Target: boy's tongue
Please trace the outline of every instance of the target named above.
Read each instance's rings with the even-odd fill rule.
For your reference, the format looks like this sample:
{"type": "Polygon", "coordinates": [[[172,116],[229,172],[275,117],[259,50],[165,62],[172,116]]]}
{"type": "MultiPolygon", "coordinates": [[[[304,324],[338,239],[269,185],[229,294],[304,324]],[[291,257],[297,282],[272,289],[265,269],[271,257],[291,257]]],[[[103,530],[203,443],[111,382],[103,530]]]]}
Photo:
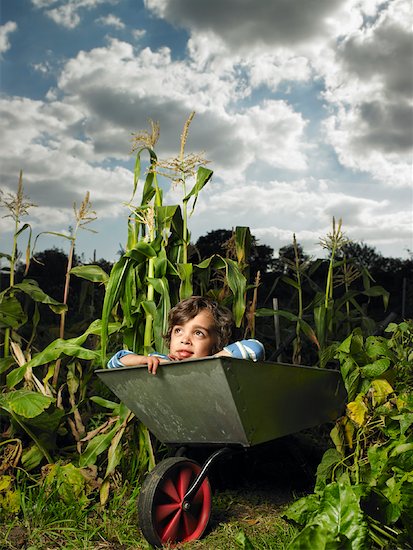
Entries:
{"type": "Polygon", "coordinates": [[[179,350],[177,353],[178,357],[181,359],[186,359],[192,356],[193,354],[191,351],[187,350],[179,350]]]}

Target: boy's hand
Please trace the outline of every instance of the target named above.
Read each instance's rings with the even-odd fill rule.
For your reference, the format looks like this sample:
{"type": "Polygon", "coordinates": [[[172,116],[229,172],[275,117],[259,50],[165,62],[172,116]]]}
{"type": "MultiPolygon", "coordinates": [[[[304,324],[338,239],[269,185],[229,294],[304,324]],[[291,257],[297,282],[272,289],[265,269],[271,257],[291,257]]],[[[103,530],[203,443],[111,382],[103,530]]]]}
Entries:
{"type": "Polygon", "coordinates": [[[152,356],[148,356],[133,354],[129,354],[122,357],[120,361],[124,366],[128,366],[147,365],[148,369],[148,373],[149,372],[153,374],[156,374],[157,369],[161,361],[160,357],[152,356]]]}
{"type": "Polygon", "coordinates": [[[225,350],[222,350],[215,354],[214,353],[214,357],[222,357],[220,356],[227,357],[232,357],[232,354],[229,352],[225,350]]]}

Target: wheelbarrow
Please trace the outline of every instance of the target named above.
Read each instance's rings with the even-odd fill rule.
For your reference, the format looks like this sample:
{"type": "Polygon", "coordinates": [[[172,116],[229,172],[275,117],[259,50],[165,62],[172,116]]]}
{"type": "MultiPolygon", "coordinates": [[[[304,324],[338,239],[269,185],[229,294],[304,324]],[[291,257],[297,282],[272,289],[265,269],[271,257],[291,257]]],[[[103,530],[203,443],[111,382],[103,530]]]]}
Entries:
{"type": "Polygon", "coordinates": [[[245,449],[334,420],[342,414],[345,406],[346,393],[339,372],[320,368],[268,362],[255,362],[225,357],[211,357],[163,364],[158,370],[156,376],[149,374],[145,366],[129,367],[96,371],[99,377],[136,416],[158,440],[176,451],[174,456],[162,460],[145,478],[138,501],[138,513],[139,525],[146,540],[155,547],[198,539],[202,536],[209,522],[212,503],[212,495],[208,474],[213,464],[226,455],[245,449]],[[203,465],[183,456],[190,447],[209,447],[212,451],[203,465]]]}

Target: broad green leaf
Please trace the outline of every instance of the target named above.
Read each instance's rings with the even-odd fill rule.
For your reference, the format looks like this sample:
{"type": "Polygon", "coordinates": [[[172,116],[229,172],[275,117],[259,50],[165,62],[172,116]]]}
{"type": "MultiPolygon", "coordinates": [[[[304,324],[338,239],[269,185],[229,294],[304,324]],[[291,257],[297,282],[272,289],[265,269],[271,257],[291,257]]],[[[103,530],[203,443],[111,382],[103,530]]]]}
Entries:
{"type": "Polygon", "coordinates": [[[332,483],[326,486],[320,500],[319,508],[301,533],[292,541],[290,548],[306,548],[335,549],[345,548],[344,543],[353,550],[365,550],[368,532],[368,526],[360,506],[360,499],[348,480],[332,483]]]}
{"type": "Polygon", "coordinates": [[[92,282],[97,283],[102,283],[106,284],[109,278],[108,274],[98,265],[85,265],[83,266],[77,266],[71,269],[70,273],[78,277],[83,278],[92,282]]]}
{"type": "Polygon", "coordinates": [[[73,505],[75,502],[82,507],[86,506],[88,502],[87,494],[87,481],[85,475],[83,475],[81,469],[76,467],[73,463],[70,462],[63,465],[58,463],[49,465],[47,473],[44,480],[45,486],[55,486],[59,496],[66,505],[73,505]]]}
{"type": "Polygon", "coordinates": [[[351,334],[338,346],[337,351],[340,352],[350,353],[353,335],[351,334]]]}
{"type": "Polygon", "coordinates": [[[369,336],[366,340],[365,345],[365,349],[368,356],[373,359],[376,359],[380,357],[386,357],[391,358],[391,352],[388,346],[388,342],[386,339],[372,336],[369,336]]]}
{"type": "Polygon", "coordinates": [[[378,377],[382,374],[389,368],[390,364],[390,359],[386,358],[378,359],[372,363],[364,366],[360,369],[363,376],[369,378],[374,378],[378,377]]]}
{"type": "Polygon", "coordinates": [[[0,407],[10,413],[15,413],[25,418],[33,418],[41,414],[44,410],[48,408],[55,399],[26,389],[21,389],[6,393],[0,394],[0,407]]]}
{"type": "Polygon", "coordinates": [[[378,444],[375,444],[370,446],[367,450],[367,454],[371,469],[373,483],[376,484],[378,479],[382,472],[387,466],[388,454],[388,449],[382,445],[378,444]]]}
{"type": "Polygon", "coordinates": [[[305,525],[319,508],[320,499],[319,495],[311,494],[292,503],[282,515],[295,522],[299,525],[305,525]]]}
{"type": "Polygon", "coordinates": [[[45,432],[47,435],[47,444],[52,443],[56,436],[57,431],[63,420],[65,416],[65,411],[59,408],[52,404],[52,405],[45,410],[40,414],[35,417],[30,419],[27,424],[31,429],[34,428],[39,431],[45,432]]]}

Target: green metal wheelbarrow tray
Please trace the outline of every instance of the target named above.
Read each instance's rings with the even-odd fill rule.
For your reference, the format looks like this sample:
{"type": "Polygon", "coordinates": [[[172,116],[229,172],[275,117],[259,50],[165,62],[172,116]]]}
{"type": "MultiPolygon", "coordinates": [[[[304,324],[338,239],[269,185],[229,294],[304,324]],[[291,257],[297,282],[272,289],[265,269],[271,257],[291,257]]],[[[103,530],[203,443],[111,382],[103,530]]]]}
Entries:
{"type": "Polygon", "coordinates": [[[339,371],[280,363],[256,362],[225,357],[200,359],[162,364],[155,375],[149,374],[145,366],[98,370],[97,374],[112,391],[137,417],[159,441],[178,450],[175,456],[163,460],[149,473],[143,484],[138,503],[139,524],[146,539],[155,547],[193,540],[201,537],[208,523],[211,510],[211,489],[207,476],[212,464],[221,457],[237,449],[251,447],[334,420],[342,414],[345,404],[346,394],[339,371]],[[203,465],[181,455],[189,446],[208,446],[217,448],[203,465]]]}

